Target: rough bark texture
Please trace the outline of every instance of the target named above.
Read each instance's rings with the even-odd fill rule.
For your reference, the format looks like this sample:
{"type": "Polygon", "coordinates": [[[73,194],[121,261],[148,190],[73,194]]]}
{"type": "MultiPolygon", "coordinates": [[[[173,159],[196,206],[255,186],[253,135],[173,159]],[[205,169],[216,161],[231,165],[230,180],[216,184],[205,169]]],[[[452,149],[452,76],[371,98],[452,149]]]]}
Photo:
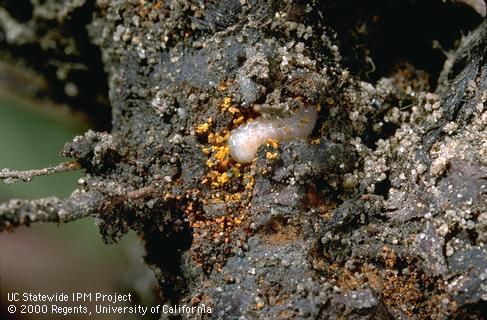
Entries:
{"type": "MultiPolygon", "coordinates": [[[[42,44],[50,38],[53,49],[67,51],[63,41],[100,48],[104,70],[108,75],[109,98],[112,109],[112,133],[89,132],[66,145],[62,154],[76,159],[87,172],[79,187],[88,199],[86,212],[99,218],[101,232],[107,242],[116,241],[131,228],[145,240],[147,264],[154,270],[165,302],[212,305],[214,319],[420,319],[479,318],[487,297],[487,205],[486,196],[487,164],[487,82],[485,21],[468,5],[439,1],[382,1],[369,6],[359,1],[273,1],[269,0],[175,1],[104,1],[70,0],[58,5],[56,1],[33,2],[32,14],[20,17],[17,2],[4,1],[0,13],[16,23],[3,23],[2,54],[33,46],[50,55],[42,44]],[[304,104],[319,106],[319,119],[310,139],[262,146],[254,163],[242,166],[230,159],[226,143],[229,131],[260,113],[272,117],[283,116],[304,104]],[[92,44],[70,37],[69,21],[76,21],[75,28],[86,27],[92,44]],[[431,46],[436,39],[448,50],[446,62],[440,50],[431,46]],[[92,16],[80,25],[76,16],[92,16]],[[48,36],[60,30],[64,32],[62,37],[48,36]]],[[[25,207],[0,207],[1,219],[13,219],[25,207]]],[[[77,56],[94,76],[105,73],[80,52],[77,56]]],[[[13,61],[31,58],[20,53],[13,61]]],[[[70,65],[68,53],[60,65],[70,65]]]]}

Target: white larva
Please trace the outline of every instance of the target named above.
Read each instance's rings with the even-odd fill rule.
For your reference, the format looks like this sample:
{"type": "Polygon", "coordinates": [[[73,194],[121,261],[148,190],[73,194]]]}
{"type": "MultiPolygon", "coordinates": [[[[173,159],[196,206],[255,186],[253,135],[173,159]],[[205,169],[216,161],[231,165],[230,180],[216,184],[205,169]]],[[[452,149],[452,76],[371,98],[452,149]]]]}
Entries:
{"type": "Polygon", "coordinates": [[[294,112],[292,116],[284,118],[270,119],[266,119],[259,117],[254,120],[243,125],[231,131],[228,143],[231,155],[234,160],[241,163],[247,163],[252,162],[259,147],[264,144],[270,139],[276,140],[280,142],[289,141],[294,139],[307,137],[312,131],[315,125],[317,116],[317,109],[313,106],[305,106],[294,112]]]}

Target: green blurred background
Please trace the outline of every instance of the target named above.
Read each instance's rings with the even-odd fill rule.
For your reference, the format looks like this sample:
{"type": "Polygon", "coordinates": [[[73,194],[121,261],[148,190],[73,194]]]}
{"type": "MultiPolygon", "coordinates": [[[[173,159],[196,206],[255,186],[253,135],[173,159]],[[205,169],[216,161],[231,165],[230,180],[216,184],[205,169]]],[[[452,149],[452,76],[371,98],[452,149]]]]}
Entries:
{"type": "MultiPolygon", "coordinates": [[[[92,218],[87,218],[82,220],[62,225],[46,224],[35,225],[29,228],[22,227],[9,234],[0,234],[0,285],[2,308],[1,319],[44,319],[39,316],[14,317],[5,312],[6,292],[68,292],[132,292],[137,295],[143,304],[151,304],[156,302],[153,287],[155,283],[152,273],[142,262],[143,251],[140,243],[134,234],[126,235],[119,244],[105,246],[92,218]]],[[[76,114],[66,107],[30,101],[0,91],[0,167],[21,170],[40,168],[67,160],[58,155],[64,144],[88,129],[89,125],[82,115],[76,114]]],[[[30,199],[52,196],[67,198],[77,186],[77,181],[84,173],[80,171],[61,173],[45,177],[36,177],[30,183],[20,182],[10,185],[0,182],[0,203],[13,198],[30,199]]],[[[84,316],[69,316],[62,319],[84,319],[84,316]]],[[[107,315],[92,319],[111,319],[107,315]]],[[[123,319],[138,319],[127,316],[123,319]]]]}

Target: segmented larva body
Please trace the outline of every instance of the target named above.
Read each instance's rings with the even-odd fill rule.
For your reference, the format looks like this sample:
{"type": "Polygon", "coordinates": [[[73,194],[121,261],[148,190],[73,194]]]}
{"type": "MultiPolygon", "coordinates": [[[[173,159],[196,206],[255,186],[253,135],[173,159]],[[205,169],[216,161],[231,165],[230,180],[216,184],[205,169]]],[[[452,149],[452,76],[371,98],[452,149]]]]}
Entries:
{"type": "Polygon", "coordinates": [[[295,111],[291,116],[284,118],[270,119],[266,119],[259,117],[231,131],[228,143],[231,155],[233,159],[241,163],[247,163],[252,162],[259,147],[264,144],[270,139],[276,140],[280,142],[289,141],[298,138],[305,138],[311,133],[315,125],[317,116],[317,109],[313,106],[305,106],[295,111]]]}

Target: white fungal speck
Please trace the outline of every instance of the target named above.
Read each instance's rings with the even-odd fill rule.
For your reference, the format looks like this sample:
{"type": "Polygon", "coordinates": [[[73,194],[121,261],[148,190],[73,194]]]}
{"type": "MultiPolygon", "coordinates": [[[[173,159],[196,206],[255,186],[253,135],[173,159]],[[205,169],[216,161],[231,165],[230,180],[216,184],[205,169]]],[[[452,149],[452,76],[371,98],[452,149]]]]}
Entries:
{"type": "Polygon", "coordinates": [[[260,117],[243,125],[232,131],[228,141],[231,156],[235,160],[242,163],[249,163],[254,159],[258,148],[270,139],[276,140],[280,142],[292,140],[298,138],[305,138],[311,133],[315,125],[317,116],[317,109],[313,106],[306,106],[295,111],[292,116],[284,118],[270,119],[265,119],[260,117]]]}

